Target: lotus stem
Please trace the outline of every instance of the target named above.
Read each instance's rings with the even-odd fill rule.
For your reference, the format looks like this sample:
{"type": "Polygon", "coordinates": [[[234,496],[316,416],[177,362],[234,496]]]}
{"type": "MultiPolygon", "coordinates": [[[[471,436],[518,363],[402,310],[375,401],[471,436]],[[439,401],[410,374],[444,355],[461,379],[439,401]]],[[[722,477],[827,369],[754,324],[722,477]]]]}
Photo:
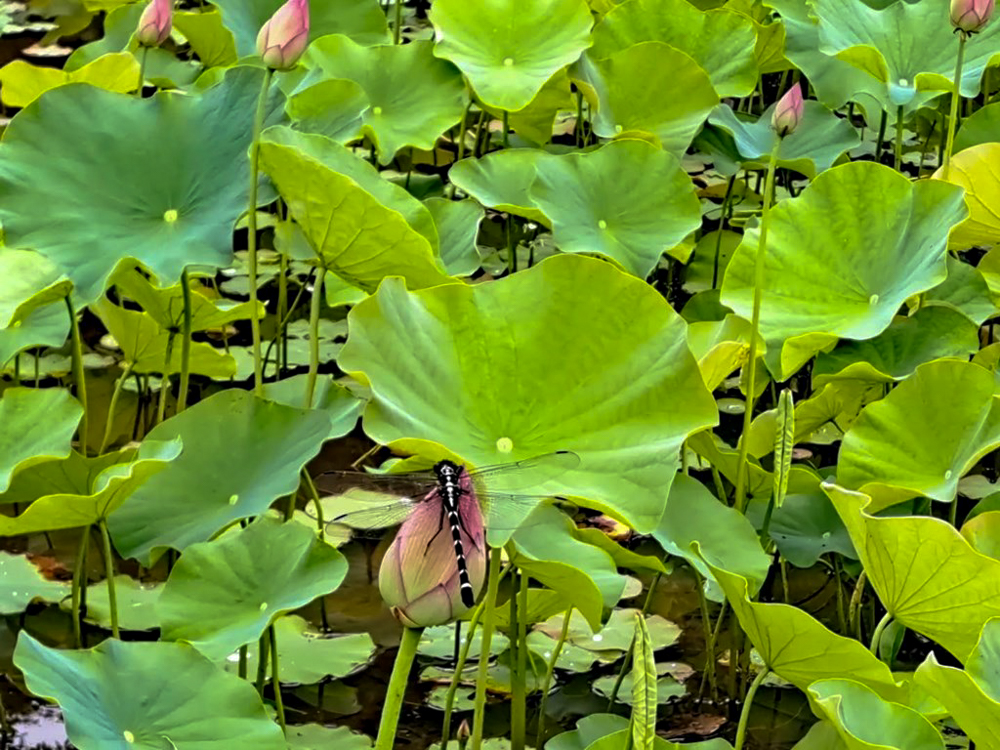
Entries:
{"type": "MultiPolygon", "coordinates": [[[[715,666],[715,641],[713,628],[708,608],[707,598],[705,594],[705,587],[706,579],[696,572],[696,578],[698,586],[699,602],[703,624],[706,660],[704,674],[708,684],[712,701],[717,700],[718,694],[715,666]]],[[[704,687],[704,681],[699,690],[699,701],[704,687]]]]}
{"type": "Polygon", "coordinates": [[[307,470],[303,468],[301,474],[303,483],[305,484],[313,504],[315,510],[318,529],[317,531],[319,539],[323,541],[325,533],[325,525],[324,514],[316,486],[307,470]]]}
{"type": "Polygon", "coordinates": [[[397,45],[402,43],[401,29],[402,27],[402,0],[395,0],[395,15],[393,29],[393,43],[397,45]]]}
{"type": "Polygon", "coordinates": [[[894,161],[894,167],[897,172],[902,172],[902,155],[903,113],[904,107],[900,104],[897,108],[894,161]]]}
{"type": "Polygon", "coordinates": [[[83,361],[82,343],[76,317],[76,313],[69,295],[64,298],[70,321],[70,332],[72,351],[72,368],[76,391],[76,396],[82,406],[83,412],[80,420],[78,433],[80,452],[83,456],[87,456],[87,441],[89,432],[86,384],[83,361]]]}
{"type": "Polygon", "coordinates": [[[115,577],[113,550],[107,525],[106,519],[101,518],[98,523],[102,538],[106,573],[106,583],[108,591],[112,634],[115,639],[120,639],[115,577]]]}
{"type": "MultiPolygon", "coordinates": [[[[279,322],[284,321],[288,310],[288,256],[283,252],[280,257],[277,318],[279,322]]],[[[279,326],[276,333],[277,348],[276,365],[276,379],[280,379],[284,370],[288,368],[287,355],[287,339],[285,326],[279,326]]],[[[266,358],[262,367],[266,369],[266,358]]]]}
{"type": "Polygon", "coordinates": [[[257,691],[262,697],[268,669],[270,642],[267,634],[262,634],[259,640],[258,649],[258,660],[256,682],[257,691]]]}
{"type": "Polygon", "coordinates": [[[716,241],[716,245],[713,266],[712,289],[717,288],[718,283],[722,237],[728,211],[736,178],[736,173],[729,178],[726,191],[721,209],[721,213],[716,241]]]}
{"type": "Polygon", "coordinates": [[[884,109],[881,113],[878,133],[875,145],[875,159],[876,163],[881,163],[881,154],[887,126],[887,113],[884,109]]]}
{"type": "Polygon", "coordinates": [[[511,750],[524,750],[526,734],[526,684],[525,673],[526,661],[523,657],[525,648],[520,636],[527,609],[520,606],[520,591],[524,589],[528,577],[518,570],[514,575],[513,583],[517,581],[517,574],[520,573],[520,587],[512,586],[510,601],[510,639],[512,688],[510,714],[510,732],[511,750]]]}
{"type": "MultiPolygon", "coordinates": [[[[456,161],[460,161],[464,158],[466,133],[468,129],[467,122],[472,103],[471,95],[468,102],[465,107],[460,125],[459,135],[457,145],[457,154],[456,161]]],[[[454,192],[454,183],[450,183],[449,186],[452,190],[452,196],[454,192]]]]}
{"type": "Polygon", "coordinates": [[[140,70],[138,76],[137,88],[136,93],[137,97],[141,99],[143,97],[143,93],[145,78],[147,63],[147,59],[149,47],[143,44],[140,59],[140,70]]]}
{"type": "Polygon", "coordinates": [[[119,398],[125,384],[132,373],[133,363],[129,363],[124,369],[122,374],[115,384],[112,394],[107,415],[105,428],[99,450],[97,455],[103,455],[111,441],[114,419],[119,398]]]}
{"type": "Polygon", "coordinates": [[[189,276],[186,268],[182,271],[181,282],[183,298],[182,340],[180,381],[175,414],[183,411],[186,405],[189,387],[190,373],[190,360],[192,340],[192,301],[189,276]]]}
{"type": "Polygon", "coordinates": [[[373,750],[393,750],[400,711],[411,668],[423,630],[423,628],[404,627],[401,641],[396,657],[384,701],[378,734],[373,750]]]}
{"type": "Polygon", "coordinates": [[[885,629],[893,619],[890,613],[886,612],[877,625],[873,633],[870,644],[870,650],[877,658],[878,656],[879,644],[883,633],[885,629]]]}
{"type": "Polygon", "coordinates": [[[734,750],[742,750],[745,742],[750,711],[756,692],[769,674],[769,670],[765,668],[760,671],[750,685],[743,704],[738,725],[735,743],[734,750]]]}
{"type": "MultiPolygon", "coordinates": [[[[631,660],[635,645],[635,639],[634,635],[629,648],[611,691],[607,710],[609,713],[613,711],[615,701],[626,674],[631,664],[631,660]]],[[[656,572],[647,592],[643,607],[640,612],[640,617],[645,617],[651,606],[652,598],[661,576],[661,572],[656,572]]]]}
{"type": "Polygon", "coordinates": [[[170,382],[170,372],[173,349],[176,336],[172,330],[168,335],[165,352],[165,358],[160,389],[160,394],[156,418],[156,424],[162,423],[165,419],[167,395],[169,390],[170,382]]]}
{"type": "Polygon", "coordinates": [[[741,513],[745,512],[747,488],[749,433],[752,420],[753,405],[755,400],[758,341],[760,322],[760,313],[763,290],[767,239],[776,168],[781,139],[776,136],[769,160],[765,185],[758,247],[755,259],[754,274],[753,302],[748,361],[745,366],[747,374],[746,383],[746,403],[737,469],[735,507],[741,513]]]}
{"type": "Polygon", "coordinates": [[[270,647],[272,671],[272,686],[278,721],[283,733],[286,733],[286,721],[279,676],[280,665],[279,664],[279,652],[277,646],[276,629],[273,623],[268,628],[268,633],[267,635],[270,647]]]}
{"type": "Polygon", "coordinates": [[[833,573],[835,578],[837,593],[838,622],[839,626],[840,634],[845,636],[849,633],[846,614],[840,563],[837,554],[833,552],[832,557],[833,573]]]}
{"type": "Polygon", "coordinates": [[[244,644],[238,649],[238,674],[241,679],[246,679],[248,667],[248,646],[244,644]]]}
{"type": "MultiPolygon", "coordinates": [[[[481,645],[481,655],[477,678],[473,727],[471,742],[471,750],[481,750],[485,718],[486,688],[488,677],[489,657],[492,638],[495,627],[496,600],[498,591],[502,548],[496,547],[491,549],[488,573],[488,582],[483,619],[483,631],[481,645]]],[[[383,750],[377,746],[376,750],[383,750]]],[[[384,750],[390,750],[387,746],[384,750]]]]}
{"type": "MultiPolygon", "coordinates": [[[[311,282],[314,277],[315,269],[311,270],[304,284],[301,285],[293,301],[291,306],[281,319],[277,327],[280,335],[284,336],[288,324],[292,315],[296,310],[303,295],[307,284],[311,282]]],[[[262,368],[266,368],[272,350],[276,344],[276,339],[271,339],[263,358],[262,368]]],[[[228,343],[225,344],[227,355],[229,352],[228,343]]],[[[287,367],[287,352],[286,350],[285,358],[287,367]]],[[[280,355],[276,357],[276,362],[280,359],[280,355]]],[[[228,341],[224,338],[224,342],[228,341]]]]}
{"type": "Polygon", "coordinates": [[[313,288],[310,310],[310,361],[304,398],[303,408],[310,409],[312,407],[319,366],[319,325],[323,291],[323,284],[326,271],[325,267],[320,267],[313,288]]]}
{"type": "Polygon", "coordinates": [[[862,570],[857,580],[849,605],[848,616],[849,630],[856,633],[858,640],[861,640],[861,625],[860,606],[867,578],[866,571],[862,570]]]}
{"type": "Polygon", "coordinates": [[[546,706],[556,663],[567,639],[573,610],[571,605],[564,614],[560,635],[553,649],[552,654],[548,662],[541,692],[541,698],[537,721],[538,725],[535,748],[543,748],[544,726],[546,712],[546,706]]]}
{"type": "Polygon", "coordinates": [[[73,614],[73,623],[74,641],[76,648],[83,648],[82,629],[82,614],[83,590],[86,585],[86,575],[85,570],[87,562],[87,554],[89,543],[89,525],[83,531],[78,547],[75,567],[73,573],[71,593],[71,599],[73,614]]]}
{"type": "Polygon", "coordinates": [[[959,30],[959,45],[954,78],[954,90],[952,96],[950,114],[947,125],[947,137],[943,160],[943,178],[947,181],[950,177],[950,163],[953,150],[958,114],[959,101],[961,97],[960,87],[965,48],[968,36],[966,32],[959,30]]]}
{"type": "Polygon", "coordinates": [[[254,119],[250,152],[250,180],[247,217],[249,294],[251,309],[252,350],[254,361],[254,392],[256,396],[263,397],[263,384],[260,322],[257,316],[258,301],[257,278],[257,220],[256,216],[258,187],[259,157],[259,142],[265,116],[268,95],[273,72],[271,68],[266,67],[254,119]]]}

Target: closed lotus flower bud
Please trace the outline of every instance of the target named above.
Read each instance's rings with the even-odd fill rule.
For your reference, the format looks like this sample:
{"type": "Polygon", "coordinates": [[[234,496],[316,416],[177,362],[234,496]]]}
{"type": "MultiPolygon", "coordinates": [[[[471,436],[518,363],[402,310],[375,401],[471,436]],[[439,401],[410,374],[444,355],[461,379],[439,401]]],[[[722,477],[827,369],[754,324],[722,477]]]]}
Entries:
{"type": "Polygon", "coordinates": [[[800,85],[797,83],[786,92],[777,103],[772,114],[772,127],[779,136],[783,137],[792,133],[799,124],[803,115],[804,102],[800,85]]]}
{"type": "MultiPolygon", "coordinates": [[[[448,518],[442,515],[440,499],[430,499],[420,503],[400,528],[382,562],[379,573],[379,587],[382,597],[400,622],[409,627],[427,627],[444,624],[453,620],[468,609],[462,600],[455,546],[448,518]]],[[[459,501],[459,510],[462,520],[459,533],[473,591],[477,594],[482,587],[486,568],[486,551],[482,515],[475,497],[464,494],[459,501]]]]}
{"type": "Polygon", "coordinates": [[[957,29],[968,34],[976,33],[986,25],[993,15],[995,8],[995,0],[952,0],[950,8],[950,19],[953,26],[957,29]]]}
{"type": "Polygon", "coordinates": [[[139,20],[137,34],[137,38],[140,44],[149,47],[160,46],[170,35],[172,27],[172,0],[150,0],[139,20]]]}
{"type": "Polygon", "coordinates": [[[257,50],[266,65],[273,69],[288,69],[294,66],[307,47],[309,31],[309,11],[308,0],[287,0],[262,27],[257,38],[257,50]]]}

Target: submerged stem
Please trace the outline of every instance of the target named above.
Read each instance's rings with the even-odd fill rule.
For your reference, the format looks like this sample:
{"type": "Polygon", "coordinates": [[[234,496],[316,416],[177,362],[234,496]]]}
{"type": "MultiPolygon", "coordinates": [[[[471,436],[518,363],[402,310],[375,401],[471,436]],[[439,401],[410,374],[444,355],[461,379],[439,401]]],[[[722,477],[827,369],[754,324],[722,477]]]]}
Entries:
{"type": "Polygon", "coordinates": [[[753,700],[758,689],[769,674],[769,670],[765,668],[760,671],[751,684],[747,692],[741,711],[734,748],[734,750],[742,750],[746,737],[749,715],[753,700]]]}
{"type": "Polygon", "coordinates": [[[254,392],[256,396],[263,397],[263,381],[261,351],[261,337],[260,322],[257,315],[258,303],[257,276],[257,220],[256,216],[258,187],[259,157],[259,142],[265,116],[268,95],[273,72],[270,68],[266,68],[254,118],[250,151],[250,178],[247,219],[249,292],[251,307],[252,350],[254,362],[254,392]]]}
{"type": "Polygon", "coordinates": [[[423,630],[423,628],[404,627],[400,645],[396,657],[382,708],[380,724],[374,750],[391,750],[394,746],[399,716],[410,671],[423,630]]]}

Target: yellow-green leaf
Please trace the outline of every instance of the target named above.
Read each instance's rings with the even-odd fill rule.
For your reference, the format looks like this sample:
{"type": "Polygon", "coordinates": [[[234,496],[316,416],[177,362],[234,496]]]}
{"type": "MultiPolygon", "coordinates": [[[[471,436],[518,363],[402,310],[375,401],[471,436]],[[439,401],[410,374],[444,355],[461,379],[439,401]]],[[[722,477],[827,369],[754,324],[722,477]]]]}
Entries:
{"type": "Polygon", "coordinates": [[[131,53],[123,52],[104,55],[77,70],[67,71],[55,68],[32,65],[22,60],[17,60],[0,69],[0,81],[3,103],[9,106],[23,108],[47,91],[71,83],[88,83],[97,87],[120,93],[126,93],[136,88],[139,74],[139,64],[131,53]]]}

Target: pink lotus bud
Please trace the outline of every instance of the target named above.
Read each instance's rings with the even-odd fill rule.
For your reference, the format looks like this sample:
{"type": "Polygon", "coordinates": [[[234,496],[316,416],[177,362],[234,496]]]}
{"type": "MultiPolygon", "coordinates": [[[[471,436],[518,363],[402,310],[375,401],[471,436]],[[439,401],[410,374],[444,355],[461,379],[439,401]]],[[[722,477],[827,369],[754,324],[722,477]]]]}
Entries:
{"type": "MultiPolygon", "coordinates": [[[[379,575],[379,588],[383,598],[399,621],[409,627],[428,627],[447,623],[469,609],[462,601],[454,541],[448,518],[441,513],[441,500],[434,498],[420,503],[400,528],[381,564],[379,575]]],[[[482,587],[486,566],[486,552],[482,514],[474,495],[468,494],[459,499],[459,510],[462,520],[459,531],[474,597],[482,587]]],[[[469,482],[467,474],[463,482],[469,482]]]]}
{"type": "Polygon", "coordinates": [[[308,46],[309,24],[309,11],[308,0],[289,0],[280,7],[262,27],[257,38],[257,52],[269,68],[282,70],[292,68],[308,46]]]}
{"type": "Polygon", "coordinates": [[[140,44],[149,47],[160,46],[170,35],[172,27],[172,18],[173,4],[172,0],[151,0],[143,12],[138,23],[137,38],[140,44]]]}
{"type": "Polygon", "coordinates": [[[800,123],[803,115],[804,102],[800,85],[797,83],[786,92],[777,103],[772,113],[772,127],[779,136],[783,137],[792,133],[800,123]]]}
{"type": "Polygon", "coordinates": [[[950,19],[953,26],[957,29],[969,34],[975,33],[981,30],[992,17],[995,7],[995,0],[952,0],[950,8],[950,19]]]}

